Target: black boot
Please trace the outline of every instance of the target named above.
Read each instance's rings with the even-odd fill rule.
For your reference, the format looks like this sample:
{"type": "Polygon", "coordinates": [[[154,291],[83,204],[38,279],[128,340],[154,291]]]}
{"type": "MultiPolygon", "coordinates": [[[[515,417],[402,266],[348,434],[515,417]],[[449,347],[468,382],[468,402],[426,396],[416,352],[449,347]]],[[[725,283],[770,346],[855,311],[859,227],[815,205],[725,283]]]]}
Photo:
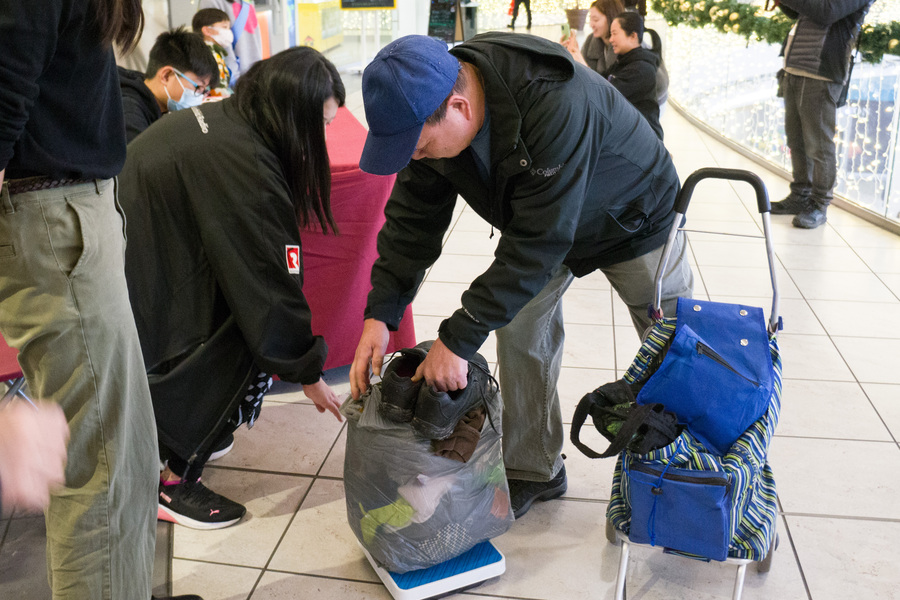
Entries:
{"type": "Polygon", "coordinates": [[[788,196],[781,200],[771,203],[771,214],[778,215],[787,214],[796,215],[808,210],[810,202],[808,197],[791,192],[788,196]]]}
{"type": "Polygon", "coordinates": [[[818,201],[810,200],[809,204],[807,209],[799,213],[793,218],[792,223],[794,227],[806,229],[814,229],[822,225],[827,221],[826,214],[828,205],[818,201]]]}

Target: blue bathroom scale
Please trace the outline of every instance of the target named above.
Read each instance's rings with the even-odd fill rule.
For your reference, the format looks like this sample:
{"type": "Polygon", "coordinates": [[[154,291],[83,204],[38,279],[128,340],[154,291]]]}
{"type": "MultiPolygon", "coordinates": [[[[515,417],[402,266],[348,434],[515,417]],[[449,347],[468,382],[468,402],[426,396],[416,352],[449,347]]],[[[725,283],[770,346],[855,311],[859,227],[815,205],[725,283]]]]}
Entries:
{"type": "Polygon", "coordinates": [[[395,600],[421,600],[438,597],[472,587],[490,578],[499,576],[505,572],[505,558],[488,540],[478,544],[468,551],[455,558],[425,569],[416,570],[401,574],[390,572],[379,566],[363,546],[362,549],[373,568],[395,600]]]}

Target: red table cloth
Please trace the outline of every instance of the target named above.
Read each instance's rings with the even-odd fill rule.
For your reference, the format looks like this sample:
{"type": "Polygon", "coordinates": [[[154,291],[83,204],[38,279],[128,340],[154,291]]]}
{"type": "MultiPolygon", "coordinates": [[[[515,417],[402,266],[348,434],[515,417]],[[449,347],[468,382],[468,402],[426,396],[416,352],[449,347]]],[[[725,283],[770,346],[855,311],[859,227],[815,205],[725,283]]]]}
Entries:
{"type": "MultiPolygon", "coordinates": [[[[370,286],[371,267],[377,257],[376,236],[385,220],[383,211],[396,176],[376,176],[362,172],[358,167],[367,131],[346,107],[341,107],[332,123],[327,128],[327,142],[332,174],[331,208],[340,235],[323,235],[316,227],[301,230],[304,271],[304,293],[312,311],[312,327],[314,334],[323,336],[329,348],[325,369],[346,365],[352,362],[363,329],[363,315],[370,286]]],[[[397,332],[391,334],[388,352],[416,345],[412,311],[408,306],[397,332]]]]}

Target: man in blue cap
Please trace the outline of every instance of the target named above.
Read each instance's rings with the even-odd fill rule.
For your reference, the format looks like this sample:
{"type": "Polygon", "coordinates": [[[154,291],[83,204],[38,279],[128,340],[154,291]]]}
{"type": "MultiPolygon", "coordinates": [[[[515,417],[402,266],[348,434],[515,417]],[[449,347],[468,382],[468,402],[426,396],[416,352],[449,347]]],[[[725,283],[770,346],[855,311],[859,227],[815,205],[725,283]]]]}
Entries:
{"type": "MultiPolygon", "coordinates": [[[[354,398],[368,386],[370,368],[379,375],[390,329],[395,329],[428,269],[440,255],[442,241],[459,195],[501,235],[492,264],[462,295],[460,308],[440,324],[439,335],[413,377],[447,394],[448,402],[467,385],[468,362],[492,330],[496,330],[503,399],[504,456],[514,514],[520,518],[536,500],[548,500],[564,494],[567,484],[562,458],[563,430],[557,388],[564,334],[560,299],[574,278],[601,269],[629,308],[639,334],[651,324],[647,309],[654,299],[654,275],[674,216],[673,206],[680,184],[669,154],[642,116],[599,74],[575,64],[563,46],[533,36],[487,32],[448,51],[445,43],[423,36],[406,36],[383,48],[363,73],[363,95],[369,132],[360,165],[364,172],[399,175],[385,210],[386,222],[378,237],[379,257],[374,265],[364,330],[350,373],[354,398]]],[[[680,233],[662,285],[663,311],[674,315],[676,297],[692,295],[693,276],[686,259],[684,235],[680,233]]]]}

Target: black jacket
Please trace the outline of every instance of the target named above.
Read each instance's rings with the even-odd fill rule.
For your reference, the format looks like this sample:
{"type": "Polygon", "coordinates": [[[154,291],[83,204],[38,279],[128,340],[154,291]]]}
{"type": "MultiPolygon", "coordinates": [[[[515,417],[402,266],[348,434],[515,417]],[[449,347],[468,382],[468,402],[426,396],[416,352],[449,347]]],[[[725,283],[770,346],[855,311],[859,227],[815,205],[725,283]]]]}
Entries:
{"type": "Polygon", "coordinates": [[[158,103],[152,92],[144,82],[144,74],[138,71],[130,70],[118,66],[118,71],[125,121],[126,142],[130,143],[134,138],[162,116],[158,103]]]}
{"type": "Polygon", "coordinates": [[[385,210],[386,222],[378,237],[379,257],[374,265],[366,315],[396,328],[406,305],[411,302],[427,268],[440,256],[442,237],[450,222],[457,193],[501,234],[493,263],[463,294],[462,307],[441,325],[440,338],[458,357],[469,358],[481,345],[490,331],[506,325],[547,283],[553,270],[564,262],[577,276],[648,253],[663,244],[675,214],[671,211],[680,184],[670,156],[641,115],[599,74],[574,62],[562,45],[528,35],[486,32],[450,50],[458,59],[476,65],[483,77],[490,118],[490,185],[486,185],[479,175],[470,148],[451,159],[413,161],[401,171],[385,210]]]}
{"type": "Polygon", "coordinates": [[[780,7],[787,16],[798,19],[793,30],[793,42],[788,46],[790,35],[786,39],[782,49],[786,69],[794,69],[824,77],[835,83],[843,83],[847,81],[850,57],[860,31],[861,24],[874,0],[781,0],[780,7]]]}
{"type": "Polygon", "coordinates": [[[119,195],[127,220],[126,278],[149,380],[161,440],[186,460],[231,416],[249,382],[260,370],[288,381],[309,384],[318,381],[328,352],[323,338],[311,334],[309,307],[303,295],[302,259],[295,265],[287,255],[302,243],[290,193],[278,158],[227,100],[173,113],[144,132],[129,145],[127,161],[121,175],[119,195]]]}
{"type": "Polygon", "coordinates": [[[639,46],[625,54],[618,57],[617,61],[613,64],[608,76],[610,82],[646,119],[659,138],[663,140],[663,132],[659,119],[659,109],[657,89],[657,77],[660,60],[659,56],[652,51],[639,46]]]}
{"type": "Polygon", "coordinates": [[[94,4],[85,0],[29,0],[0,3],[0,170],[6,168],[6,179],[40,175],[62,178],[110,178],[119,172],[125,159],[124,123],[113,47],[100,48],[100,33],[94,23],[94,4]]]}

